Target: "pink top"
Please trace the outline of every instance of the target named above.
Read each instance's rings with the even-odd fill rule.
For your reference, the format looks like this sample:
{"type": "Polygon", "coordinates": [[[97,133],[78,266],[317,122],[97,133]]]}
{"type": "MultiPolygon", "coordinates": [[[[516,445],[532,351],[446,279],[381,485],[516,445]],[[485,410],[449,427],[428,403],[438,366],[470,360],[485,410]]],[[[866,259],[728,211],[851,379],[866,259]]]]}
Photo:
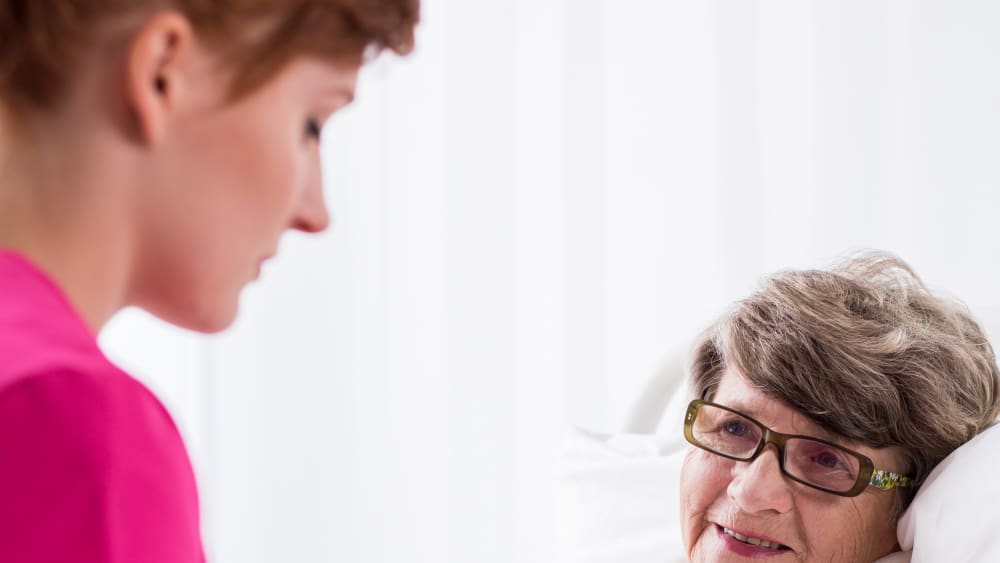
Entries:
{"type": "Polygon", "coordinates": [[[146,387],[110,363],[98,349],[95,337],[53,282],[24,258],[0,248],[0,561],[24,563],[200,563],[205,561],[200,538],[198,502],[193,472],[177,428],[160,402],[146,387]]]}

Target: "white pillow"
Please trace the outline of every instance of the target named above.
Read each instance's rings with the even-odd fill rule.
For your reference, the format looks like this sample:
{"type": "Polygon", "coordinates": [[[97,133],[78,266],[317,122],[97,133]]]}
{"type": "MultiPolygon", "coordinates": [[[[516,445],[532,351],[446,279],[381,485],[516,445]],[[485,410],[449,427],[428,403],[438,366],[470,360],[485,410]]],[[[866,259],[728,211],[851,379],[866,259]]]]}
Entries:
{"type": "Polygon", "coordinates": [[[912,550],[911,559],[912,563],[937,563],[945,561],[950,563],[1000,561],[1000,481],[996,474],[1000,466],[1000,427],[993,426],[956,450],[938,465],[927,478],[911,505],[901,518],[897,528],[898,543],[905,550],[912,550]]]}
{"type": "Polygon", "coordinates": [[[566,439],[561,457],[558,506],[559,514],[558,548],[560,561],[567,563],[668,563],[685,561],[679,530],[679,476],[681,464],[686,448],[676,441],[666,442],[652,434],[626,434],[604,435],[574,428],[566,439]]]}

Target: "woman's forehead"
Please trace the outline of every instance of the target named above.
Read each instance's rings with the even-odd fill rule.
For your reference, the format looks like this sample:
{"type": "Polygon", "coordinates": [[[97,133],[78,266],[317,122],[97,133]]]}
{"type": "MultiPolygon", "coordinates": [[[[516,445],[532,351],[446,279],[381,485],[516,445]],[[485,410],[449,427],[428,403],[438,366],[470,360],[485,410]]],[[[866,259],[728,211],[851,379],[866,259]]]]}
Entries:
{"type": "Polygon", "coordinates": [[[788,434],[800,434],[824,439],[847,445],[848,441],[841,436],[827,430],[809,418],[805,414],[757,388],[744,377],[733,370],[727,369],[720,380],[713,401],[744,413],[776,431],[788,434]]]}

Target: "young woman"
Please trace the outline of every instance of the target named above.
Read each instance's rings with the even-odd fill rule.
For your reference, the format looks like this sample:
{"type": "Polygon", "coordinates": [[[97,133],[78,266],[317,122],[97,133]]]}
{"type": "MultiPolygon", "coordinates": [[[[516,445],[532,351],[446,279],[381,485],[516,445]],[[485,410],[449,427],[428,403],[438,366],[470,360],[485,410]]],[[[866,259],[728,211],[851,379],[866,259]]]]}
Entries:
{"type": "Polygon", "coordinates": [[[169,415],[146,388],[103,358],[95,338],[110,317],[125,306],[139,306],[169,322],[203,332],[221,331],[234,320],[241,288],[254,279],[286,230],[321,232],[329,223],[321,191],[318,143],[323,121],[352,100],[358,70],[366,56],[385,48],[404,54],[411,48],[419,0],[1,0],[0,5],[0,561],[39,562],[203,562],[195,481],[182,441],[169,415]]]}

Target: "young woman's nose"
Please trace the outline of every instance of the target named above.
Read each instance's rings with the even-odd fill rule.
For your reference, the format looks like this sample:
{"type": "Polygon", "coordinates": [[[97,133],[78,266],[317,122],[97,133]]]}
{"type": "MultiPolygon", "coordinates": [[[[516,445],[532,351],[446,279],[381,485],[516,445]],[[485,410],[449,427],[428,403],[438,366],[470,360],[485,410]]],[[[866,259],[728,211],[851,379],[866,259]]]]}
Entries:
{"type": "Polygon", "coordinates": [[[311,172],[304,189],[292,220],[291,228],[308,233],[318,233],[324,231],[330,225],[330,217],[326,205],[322,187],[322,175],[318,164],[311,172]]]}
{"type": "Polygon", "coordinates": [[[781,473],[777,449],[770,444],[754,461],[747,463],[735,463],[733,469],[733,477],[727,489],[729,495],[746,513],[758,513],[770,511],[781,513],[789,512],[793,505],[791,482],[781,473]]]}

